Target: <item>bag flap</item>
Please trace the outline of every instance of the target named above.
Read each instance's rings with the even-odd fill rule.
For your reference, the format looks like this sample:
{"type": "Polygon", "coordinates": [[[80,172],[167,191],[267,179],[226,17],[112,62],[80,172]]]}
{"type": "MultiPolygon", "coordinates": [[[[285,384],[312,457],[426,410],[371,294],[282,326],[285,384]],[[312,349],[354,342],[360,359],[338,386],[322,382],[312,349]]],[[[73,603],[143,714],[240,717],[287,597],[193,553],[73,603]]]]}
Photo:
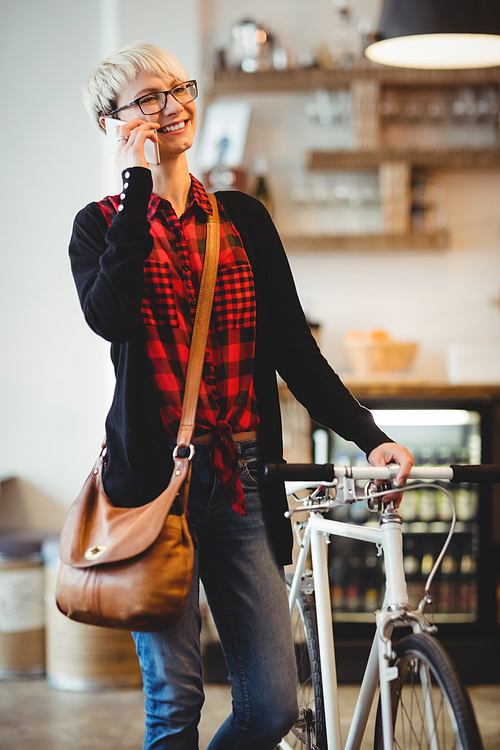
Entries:
{"type": "Polygon", "coordinates": [[[174,470],[169,484],[162,494],[146,505],[132,508],[114,507],[105,494],[102,480],[103,458],[100,456],[77,498],[72,505],[62,530],[60,540],[60,558],[64,563],[80,568],[85,568],[100,564],[117,562],[137,556],[150,547],[158,537],[174,500],[180,491],[189,471],[189,460],[185,458],[175,458],[174,470]]]}

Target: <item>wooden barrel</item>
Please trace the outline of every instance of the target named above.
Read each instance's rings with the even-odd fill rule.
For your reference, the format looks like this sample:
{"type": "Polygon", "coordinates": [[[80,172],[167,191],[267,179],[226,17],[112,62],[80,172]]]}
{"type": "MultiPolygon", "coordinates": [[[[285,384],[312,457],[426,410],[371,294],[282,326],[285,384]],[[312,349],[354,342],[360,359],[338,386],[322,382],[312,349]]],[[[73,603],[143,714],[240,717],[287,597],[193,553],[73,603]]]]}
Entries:
{"type": "Polygon", "coordinates": [[[81,691],[123,687],[136,687],[142,685],[142,679],[134,642],[130,633],[73,622],[58,611],[55,601],[55,592],[57,572],[59,565],[59,537],[50,537],[42,544],[42,554],[44,562],[45,586],[46,642],[46,666],[47,680],[52,687],[63,690],[81,691]]]}
{"type": "Polygon", "coordinates": [[[40,554],[42,539],[38,534],[6,532],[0,533],[0,678],[15,678],[43,673],[45,668],[45,629],[43,595],[43,572],[42,559],[40,554]]]}

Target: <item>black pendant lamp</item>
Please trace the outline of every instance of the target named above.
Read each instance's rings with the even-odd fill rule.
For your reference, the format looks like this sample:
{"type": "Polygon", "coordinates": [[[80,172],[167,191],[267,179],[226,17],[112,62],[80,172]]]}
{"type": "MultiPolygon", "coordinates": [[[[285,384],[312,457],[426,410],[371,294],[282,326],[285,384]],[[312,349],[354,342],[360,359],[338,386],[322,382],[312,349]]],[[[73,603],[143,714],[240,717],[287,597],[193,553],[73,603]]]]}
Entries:
{"type": "Polygon", "coordinates": [[[479,68],[500,65],[500,0],[384,0],[383,6],[375,41],[366,48],[365,53],[369,60],[386,65],[409,68],[434,69],[479,68]]]}

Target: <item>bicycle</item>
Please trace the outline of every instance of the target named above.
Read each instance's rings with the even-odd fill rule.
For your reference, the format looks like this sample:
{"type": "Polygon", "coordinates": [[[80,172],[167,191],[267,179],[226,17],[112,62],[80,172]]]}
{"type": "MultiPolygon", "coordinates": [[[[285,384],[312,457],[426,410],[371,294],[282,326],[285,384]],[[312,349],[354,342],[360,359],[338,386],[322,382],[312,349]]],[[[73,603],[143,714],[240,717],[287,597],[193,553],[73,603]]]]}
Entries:
{"type": "MultiPolygon", "coordinates": [[[[378,685],[379,693],[374,741],[374,750],[482,750],[482,742],[469,696],[448,654],[434,636],[438,629],[424,615],[425,606],[431,602],[430,586],[452,537],[456,520],[452,497],[443,487],[426,482],[423,486],[445,492],[451,502],[453,514],[448,536],[425,585],[424,595],[416,610],[410,609],[403,563],[402,518],[393,503],[383,504],[383,497],[395,490],[394,480],[399,467],[339,467],[332,464],[268,464],[265,469],[266,478],[286,481],[287,495],[293,495],[301,506],[288,511],[287,517],[306,511],[309,517],[293,526],[300,549],[294,574],[287,579],[297,662],[297,688],[300,712],[294,727],[278,746],[284,750],[342,750],[327,553],[330,534],[377,544],[378,553],[384,556],[386,585],[384,603],[375,613],[376,630],[344,750],[359,750],[378,685]],[[362,526],[323,517],[333,508],[363,500],[371,511],[380,512],[380,527],[362,526]],[[394,642],[395,630],[410,627],[413,632],[394,642]],[[362,495],[358,496],[356,480],[368,480],[362,495]],[[300,501],[295,493],[316,488],[300,501]]],[[[413,467],[410,479],[461,482],[500,482],[500,466],[454,466],[447,467],[413,467]]],[[[405,491],[423,487],[418,483],[404,486],[405,491]]]]}

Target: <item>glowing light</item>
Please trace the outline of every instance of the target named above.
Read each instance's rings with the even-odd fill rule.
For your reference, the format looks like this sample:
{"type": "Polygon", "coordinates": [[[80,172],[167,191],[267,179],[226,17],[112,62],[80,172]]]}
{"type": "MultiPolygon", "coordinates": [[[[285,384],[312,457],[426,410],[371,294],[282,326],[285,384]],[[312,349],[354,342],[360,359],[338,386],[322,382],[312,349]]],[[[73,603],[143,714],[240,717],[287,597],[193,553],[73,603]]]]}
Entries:
{"type": "Polygon", "coordinates": [[[370,60],[382,64],[391,66],[424,69],[443,69],[476,68],[488,67],[500,65],[500,36],[491,34],[438,33],[434,34],[418,34],[391,38],[376,42],[366,48],[365,53],[370,60]]]}
{"type": "Polygon", "coordinates": [[[447,426],[479,424],[479,413],[460,409],[415,409],[377,410],[370,410],[377,425],[381,426],[447,426]]]}

